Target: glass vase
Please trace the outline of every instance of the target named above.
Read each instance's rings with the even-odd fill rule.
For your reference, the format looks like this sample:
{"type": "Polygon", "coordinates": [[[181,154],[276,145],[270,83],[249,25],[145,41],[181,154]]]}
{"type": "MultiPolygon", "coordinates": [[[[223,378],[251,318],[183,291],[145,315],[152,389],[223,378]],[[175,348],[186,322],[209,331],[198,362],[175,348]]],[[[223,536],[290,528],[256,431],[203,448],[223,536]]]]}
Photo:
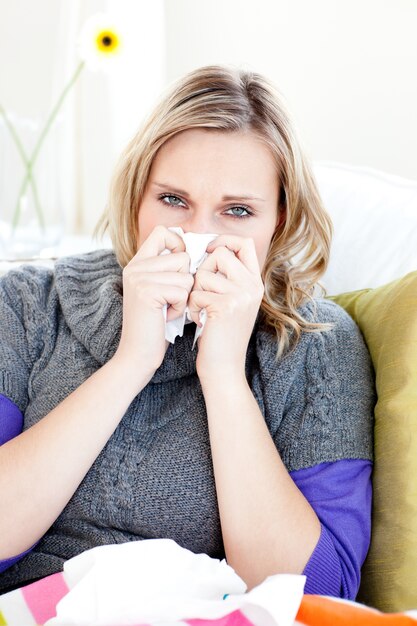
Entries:
{"type": "Polygon", "coordinates": [[[48,249],[58,245],[64,233],[63,213],[61,209],[60,186],[60,175],[63,117],[58,115],[46,134],[42,139],[42,124],[40,120],[24,118],[9,113],[6,120],[0,118],[0,256],[3,260],[28,259],[45,255],[48,249]]]}

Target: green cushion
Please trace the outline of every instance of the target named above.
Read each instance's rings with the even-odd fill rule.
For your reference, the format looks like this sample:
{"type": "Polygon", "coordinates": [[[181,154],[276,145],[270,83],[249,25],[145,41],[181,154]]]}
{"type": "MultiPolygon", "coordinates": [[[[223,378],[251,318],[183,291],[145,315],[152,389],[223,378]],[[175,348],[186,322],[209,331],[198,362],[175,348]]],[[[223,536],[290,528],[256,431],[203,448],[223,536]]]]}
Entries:
{"type": "Polygon", "coordinates": [[[375,410],[375,460],[373,478],[374,493],[371,547],[362,571],[362,581],[358,600],[384,611],[401,611],[417,607],[417,386],[417,271],[379,288],[362,290],[330,297],[351,315],[361,329],[371,355],[376,375],[377,404],[375,410]]]}

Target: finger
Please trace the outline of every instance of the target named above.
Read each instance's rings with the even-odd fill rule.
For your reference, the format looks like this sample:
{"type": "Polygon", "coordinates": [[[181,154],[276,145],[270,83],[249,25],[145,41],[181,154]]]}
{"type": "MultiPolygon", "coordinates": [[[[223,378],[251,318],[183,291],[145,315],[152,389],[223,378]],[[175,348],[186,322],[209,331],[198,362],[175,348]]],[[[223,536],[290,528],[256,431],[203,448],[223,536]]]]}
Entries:
{"type": "Polygon", "coordinates": [[[181,237],[176,233],[168,229],[165,226],[157,225],[142,245],[135,256],[141,259],[157,256],[166,249],[170,250],[172,252],[185,252],[185,245],[181,237]]]}
{"type": "Polygon", "coordinates": [[[224,234],[209,243],[206,250],[210,255],[216,249],[223,246],[232,251],[251,273],[259,274],[260,270],[259,262],[258,262],[254,240],[251,238],[246,238],[233,235],[224,234]]]}
{"type": "Polygon", "coordinates": [[[221,273],[213,273],[213,271],[207,270],[200,267],[194,278],[194,284],[193,291],[209,291],[214,293],[223,294],[228,293],[236,286],[221,273]]]}
{"type": "Polygon", "coordinates": [[[151,300],[157,304],[157,308],[162,309],[165,305],[168,307],[167,320],[174,319],[182,315],[187,305],[189,294],[187,289],[173,285],[169,285],[157,283],[153,283],[143,287],[146,292],[147,300],[151,300]]]}
{"type": "Polygon", "coordinates": [[[153,272],[151,273],[144,273],[138,274],[137,282],[144,284],[148,283],[152,284],[169,285],[177,286],[185,289],[190,292],[194,285],[194,278],[190,273],[174,272],[153,272]]]}
{"type": "Polygon", "coordinates": [[[189,273],[190,265],[190,255],[186,252],[178,252],[170,254],[157,256],[146,258],[137,258],[137,256],[128,264],[133,271],[154,272],[161,272],[168,271],[189,273]]]}
{"type": "Polygon", "coordinates": [[[207,257],[200,266],[199,270],[206,270],[213,273],[219,272],[225,276],[226,278],[235,282],[244,282],[247,277],[247,269],[244,265],[233,252],[224,246],[219,246],[210,254],[207,257]]]}
{"type": "Polygon", "coordinates": [[[166,318],[167,322],[176,319],[180,317],[184,314],[188,302],[189,294],[188,290],[178,289],[180,290],[170,293],[170,302],[167,309],[167,314],[166,318]]]}
{"type": "Polygon", "coordinates": [[[188,300],[187,306],[190,317],[199,327],[201,324],[199,318],[201,310],[205,309],[207,313],[208,318],[215,316],[217,312],[220,312],[225,306],[225,300],[224,295],[206,291],[192,291],[188,300]]]}

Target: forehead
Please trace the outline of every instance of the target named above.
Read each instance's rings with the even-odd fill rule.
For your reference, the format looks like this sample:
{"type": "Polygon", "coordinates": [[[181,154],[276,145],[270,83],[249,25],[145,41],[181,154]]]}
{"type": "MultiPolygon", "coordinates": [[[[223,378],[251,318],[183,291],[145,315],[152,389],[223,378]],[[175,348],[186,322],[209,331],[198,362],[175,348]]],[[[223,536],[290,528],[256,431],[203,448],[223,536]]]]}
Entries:
{"type": "Polygon", "coordinates": [[[159,150],[153,162],[150,174],[150,180],[162,178],[179,184],[188,185],[205,181],[209,184],[215,181],[216,185],[226,186],[237,185],[252,193],[269,188],[271,193],[276,193],[278,186],[278,176],[275,161],[269,148],[255,133],[248,131],[225,132],[207,129],[191,129],[179,133],[165,143],[159,150]]]}

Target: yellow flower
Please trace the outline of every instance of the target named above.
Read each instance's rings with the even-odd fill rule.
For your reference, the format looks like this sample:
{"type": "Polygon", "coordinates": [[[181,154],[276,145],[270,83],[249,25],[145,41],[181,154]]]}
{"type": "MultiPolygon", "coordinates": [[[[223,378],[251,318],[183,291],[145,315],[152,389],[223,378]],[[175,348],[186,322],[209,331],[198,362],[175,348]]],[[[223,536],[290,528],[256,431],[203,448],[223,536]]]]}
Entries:
{"type": "Polygon", "coordinates": [[[96,42],[97,47],[100,53],[112,54],[116,51],[119,46],[119,39],[117,35],[114,31],[100,31],[97,37],[96,42]]]}
{"type": "Polygon", "coordinates": [[[122,35],[123,29],[120,25],[120,19],[114,17],[109,14],[98,13],[90,17],[85,23],[81,31],[79,41],[79,51],[81,58],[85,61],[87,66],[92,70],[101,69],[106,65],[113,63],[120,55],[123,50],[123,40],[122,35]]]}

